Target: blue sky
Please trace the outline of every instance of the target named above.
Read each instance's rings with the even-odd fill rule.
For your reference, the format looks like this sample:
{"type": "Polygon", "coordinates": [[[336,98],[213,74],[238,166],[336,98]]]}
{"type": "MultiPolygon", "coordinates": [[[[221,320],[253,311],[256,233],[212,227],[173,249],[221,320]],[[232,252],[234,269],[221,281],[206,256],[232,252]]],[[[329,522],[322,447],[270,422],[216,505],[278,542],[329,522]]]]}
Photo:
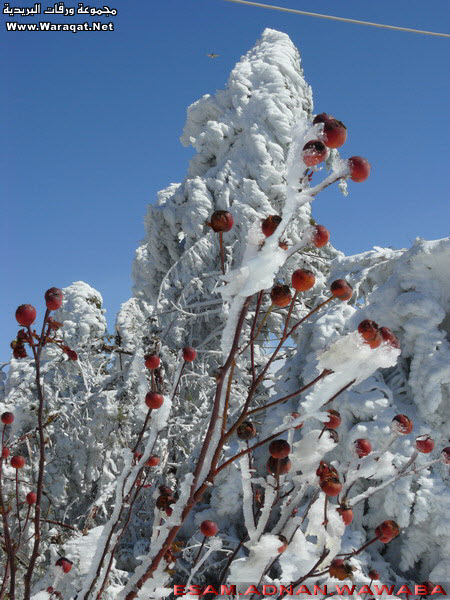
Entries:
{"type": "MultiPolygon", "coordinates": [[[[118,9],[114,32],[77,33],[65,32],[5,32],[5,15],[1,14],[2,59],[0,106],[3,117],[1,127],[1,236],[0,361],[10,359],[9,343],[18,329],[13,315],[18,304],[33,303],[42,316],[44,290],[52,286],[62,287],[83,279],[102,293],[110,327],[120,304],[131,296],[131,265],[135,249],[144,235],[143,220],[147,204],[155,201],[157,190],[184,179],[192,150],[183,148],[179,142],[188,106],[203,95],[224,87],[228,74],[243,53],[250,49],[266,26],[286,32],[300,50],[306,78],[313,90],[316,112],[331,112],[348,126],[349,134],[342,156],[365,155],[372,164],[372,175],[365,184],[353,184],[347,199],[334,190],[323,192],[313,208],[316,219],[331,230],[333,245],[347,253],[357,253],[378,246],[409,247],[417,236],[432,240],[449,235],[450,217],[447,180],[449,126],[448,103],[448,61],[450,40],[346,24],[231,4],[222,0],[111,0],[107,5],[118,9]],[[221,54],[215,61],[206,56],[209,51],[221,54]]],[[[414,28],[446,32],[450,8],[447,0],[435,0],[431,5],[418,0],[343,1],[275,0],[271,4],[414,28]]],[[[10,6],[33,6],[34,0],[11,0],[10,6]]],[[[77,1],[67,0],[66,6],[77,6],[77,1]]],[[[39,18],[17,19],[35,23],[39,18]]],[[[45,0],[42,7],[54,4],[45,0]]]]}

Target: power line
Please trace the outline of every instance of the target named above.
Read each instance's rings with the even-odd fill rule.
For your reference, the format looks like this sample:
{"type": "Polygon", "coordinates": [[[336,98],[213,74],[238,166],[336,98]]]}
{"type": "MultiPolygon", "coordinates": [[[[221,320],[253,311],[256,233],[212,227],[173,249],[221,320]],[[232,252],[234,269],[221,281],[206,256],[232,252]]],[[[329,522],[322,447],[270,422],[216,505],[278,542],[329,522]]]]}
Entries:
{"type": "Polygon", "coordinates": [[[268,9],[314,17],[338,21],[387,29],[391,30],[408,32],[433,36],[450,38],[450,34],[441,33],[388,25],[353,19],[321,14],[276,6],[245,0],[225,0],[225,1],[239,4],[259,7],[268,9]]]}

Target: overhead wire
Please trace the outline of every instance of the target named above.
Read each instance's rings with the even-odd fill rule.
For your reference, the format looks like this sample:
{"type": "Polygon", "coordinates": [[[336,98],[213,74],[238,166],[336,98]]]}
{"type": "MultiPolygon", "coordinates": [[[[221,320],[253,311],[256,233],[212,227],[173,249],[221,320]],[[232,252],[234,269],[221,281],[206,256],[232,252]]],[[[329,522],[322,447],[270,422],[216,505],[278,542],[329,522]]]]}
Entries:
{"type": "Polygon", "coordinates": [[[422,30],[390,25],[383,24],[336,16],[317,13],[282,7],[246,0],[225,0],[223,1],[244,5],[258,7],[285,12],[325,19],[374,27],[397,31],[407,32],[438,37],[443,37],[450,38],[450,34],[422,30]]]}

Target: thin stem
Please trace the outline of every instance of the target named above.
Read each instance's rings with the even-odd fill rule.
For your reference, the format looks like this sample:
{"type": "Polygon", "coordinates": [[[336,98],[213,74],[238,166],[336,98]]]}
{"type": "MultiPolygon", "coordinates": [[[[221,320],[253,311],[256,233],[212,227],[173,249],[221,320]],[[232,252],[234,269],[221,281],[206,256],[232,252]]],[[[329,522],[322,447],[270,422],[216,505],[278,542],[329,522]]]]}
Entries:
{"type": "Polygon", "coordinates": [[[326,402],[321,406],[325,406],[332,402],[335,399],[342,393],[345,391],[355,383],[356,379],[357,378],[354,379],[344,386],[337,392],[326,402]]]}
{"type": "Polygon", "coordinates": [[[232,562],[244,543],[248,538],[248,536],[247,536],[243,538],[230,556],[224,568],[221,573],[219,581],[219,586],[223,583],[227,571],[232,562]]]}
{"type": "Polygon", "coordinates": [[[293,296],[290,304],[288,313],[286,319],[283,333],[283,337],[287,336],[287,331],[289,324],[289,323],[297,297],[299,293],[297,290],[296,290],[293,296]]]}
{"type": "Polygon", "coordinates": [[[228,379],[227,389],[226,394],[225,403],[222,422],[222,437],[225,431],[227,419],[229,403],[231,392],[233,374],[236,362],[233,360],[228,379]]]}
{"type": "Polygon", "coordinates": [[[206,536],[204,536],[198,552],[196,556],[192,565],[191,569],[193,569],[197,563],[204,546],[206,540],[206,536]]]}
{"type": "Polygon", "coordinates": [[[17,548],[19,545],[22,532],[21,522],[20,518],[19,501],[19,486],[18,473],[18,469],[15,469],[16,473],[15,474],[15,479],[16,499],[16,503],[17,517],[19,533],[19,540],[17,544],[17,548]]]}
{"type": "Polygon", "coordinates": [[[289,332],[285,337],[285,338],[290,337],[295,330],[305,321],[311,316],[321,309],[323,307],[336,298],[333,295],[326,300],[313,309],[292,327],[289,332]]]}
{"type": "Polygon", "coordinates": [[[224,255],[223,236],[223,232],[221,231],[220,230],[219,235],[220,252],[221,264],[222,272],[225,276],[225,262],[224,255]]]}
{"type": "Polygon", "coordinates": [[[136,452],[143,437],[146,430],[147,426],[149,420],[153,409],[149,408],[142,428],[138,436],[138,438],[132,450],[133,454],[136,452]]]}
{"type": "MultiPolygon", "coordinates": [[[[299,585],[305,581],[305,580],[314,575],[316,570],[319,565],[323,562],[330,552],[330,550],[326,548],[325,547],[321,555],[318,560],[313,566],[308,573],[292,583],[292,586],[295,587],[299,585]]],[[[281,597],[285,597],[288,593],[283,593],[285,594],[281,597]]]]}
{"type": "Polygon", "coordinates": [[[259,326],[256,332],[250,339],[250,340],[246,346],[240,352],[241,355],[251,343],[253,343],[258,336],[267,320],[271,313],[275,307],[276,306],[272,303],[268,309],[259,326]]]}
{"type": "MultiPolygon", "coordinates": [[[[10,588],[9,590],[10,600],[15,600],[15,576],[16,572],[15,557],[15,553],[11,537],[8,520],[8,512],[4,503],[3,488],[3,458],[0,454],[0,499],[1,515],[3,523],[3,529],[8,560],[10,567],[10,588]]],[[[5,582],[7,578],[6,570],[3,584],[6,585],[5,582]]]]}
{"type": "Polygon", "coordinates": [[[175,397],[176,393],[181,380],[182,375],[186,365],[186,361],[184,361],[182,366],[180,372],[178,379],[174,388],[174,390],[171,397],[171,400],[172,402],[175,397]]]}
{"type": "Polygon", "coordinates": [[[8,554],[7,557],[4,574],[2,585],[0,591],[0,600],[3,600],[6,590],[7,583],[9,578],[10,566],[10,559],[8,554]]]}
{"type": "Polygon", "coordinates": [[[316,383],[333,372],[331,370],[325,369],[322,373],[313,380],[295,392],[276,400],[247,412],[247,416],[251,415],[284,402],[306,391],[316,383]]]}
{"type": "Polygon", "coordinates": [[[357,550],[355,550],[351,553],[345,554],[340,554],[337,556],[345,556],[346,558],[350,558],[359,554],[369,547],[370,545],[379,540],[378,536],[365,543],[362,547],[357,550]]]}
{"type": "MultiPolygon", "coordinates": [[[[38,413],[39,460],[35,511],[34,520],[34,541],[33,548],[28,568],[24,576],[24,600],[30,600],[31,592],[31,582],[36,562],[39,555],[39,548],[41,540],[41,529],[40,525],[41,507],[43,489],[45,462],[45,452],[44,429],[43,417],[44,407],[44,393],[41,384],[40,361],[44,340],[44,331],[51,311],[47,309],[44,317],[42,330],[37,349],[32,345],[33,354],[35,358],[36,384],[39,402],[38,413]]],[[[28,331],[31,337],[32,333],[30,327],[28,327],[28,331]]]]}

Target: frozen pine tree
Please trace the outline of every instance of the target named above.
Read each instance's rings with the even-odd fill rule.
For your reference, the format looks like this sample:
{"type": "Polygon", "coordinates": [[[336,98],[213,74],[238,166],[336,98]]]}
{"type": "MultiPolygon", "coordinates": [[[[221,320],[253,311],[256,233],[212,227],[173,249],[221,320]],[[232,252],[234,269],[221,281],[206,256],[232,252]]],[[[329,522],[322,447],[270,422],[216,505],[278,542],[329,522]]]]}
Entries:
{"type": "MultiPolygon", "coordinates": [[[[313,124],[312,94],[303,77],[298,52],[287,35],[269,29],[235,67],[226,88],[191,105],[181,142],[197,149],[184,183],[170,185],[148,209],[145,240],[136,252],[134,296],[119,310],[114,338],[106,339],[100,294],[80,281],[66,289],[64,306],[53,314],[61,343],[44,345],[42,364],[48,435],[43,506],[48,509],[39,562],[33,577],[34,600],[73,599],[158,599],[170,595],[174,584],[286,584],[335,582],[350,574],[359,582],[370,583],[369,570],[377,569],[382,582],[446,581],[449,536],[442,519],[448,509],[444,492],[448,469],[439,454],[448,443],[448,273],[449,241],[417,242],[409,252],[377,249],[349,258],[320,241],[310,206],[323,188],[334,183],[337,200],[354,174],[351,161],[341,159],[336,149],[326,150],[326,162],[308,166],[303,148],[308,142],[332,145],[320,121],[313,124]],[[429,455],[415,452],[415,437],[431,434],[436,447],[429,455]],[[309,284],[292,290],[292,273],[301,269],[309,284]],[[373,338],[363,339],[357,328],[366,319],[374,330],[373,338]],[[74,563],[68,574],[54,563],[59,555],[74,563]]],[[[3,393],[5,410],[16,411],[12,437],[27,435],[28,466],[23,478],[35,479],[35,362],[32,358],[13,359],[3,393]]],[[[3,492],[14,503],[13,469],[6,464],[3,492]]],[[[9,583],[7,562],[3,582],[9,583]]]]}

